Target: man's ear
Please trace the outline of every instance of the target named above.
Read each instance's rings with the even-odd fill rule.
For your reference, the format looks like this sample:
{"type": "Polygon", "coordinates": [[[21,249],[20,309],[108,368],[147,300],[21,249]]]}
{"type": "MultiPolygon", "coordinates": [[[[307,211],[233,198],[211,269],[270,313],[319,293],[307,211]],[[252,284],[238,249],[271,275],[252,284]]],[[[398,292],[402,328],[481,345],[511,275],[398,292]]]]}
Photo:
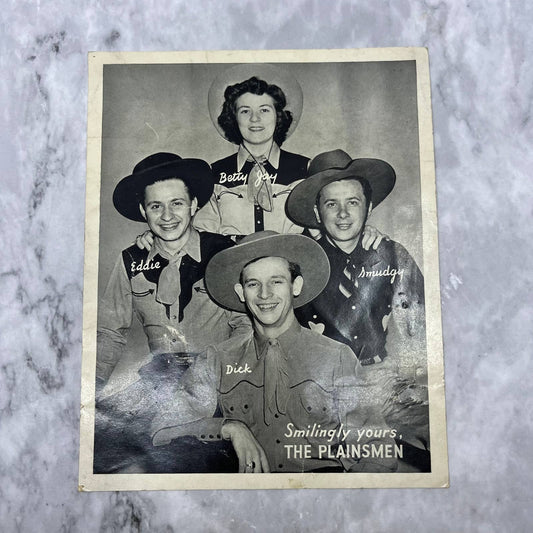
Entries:
{"type": "Polygon", "coordinates": [[[293,282],[293,289],[292,287],[293,296],[296,297],[300,295],[302,290],[304,281],[302,277],[303,276],[297,276],[293,282]]]}
{"type": "Polygon", "coordinates": [[[195,196],[192,200],[190,208],[191,210],[191,216],[194,216],[196,212],[198,209],[198,202],[196,197],[195,196]]]}
{"type": "Polygon", "coordinates": [[[142,204],[143,203],[139,203],[139,207],[142,217],[146,220],[147,220],[146,213],[144,208],[142,204]]]}
{"type": "Polygon", "coordinates": [[[318,208],[315,203],[313,210],[314,209],[315,216],[318,223],[321,223],[321,220],[318,208]]]}
{"type": "Polygon", "coordinates": [[[370,201],[368,211],[367,218],[370,217],[372,211],[373,205],[372,206],[372,201],[370,201]]]}
{"type": "Polygon", "coordinates": [[[243,287],[240,283],[236,283],[234,286],[234,290],[238,297],[241,302],[244,303],[245,301],[244,296],[243,287]]]}

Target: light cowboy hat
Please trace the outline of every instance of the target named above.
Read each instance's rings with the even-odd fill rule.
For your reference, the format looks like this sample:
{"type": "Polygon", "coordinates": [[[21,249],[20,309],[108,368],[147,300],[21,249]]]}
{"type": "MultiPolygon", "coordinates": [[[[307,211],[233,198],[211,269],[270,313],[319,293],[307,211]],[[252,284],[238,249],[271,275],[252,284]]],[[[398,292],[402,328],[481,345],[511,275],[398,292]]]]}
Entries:
{"type": "Polygon", "coordinates": [[[364,178],[370,184],[372,191],[372,204],[374,208],[389,195],[395,185],[396,175],[392,166],[383,160],[368,158],[353,159],[345,152],[339,149],[319,154],[311,161],[308,168],[308,176],[292,190],[287,200],[285,208],[288,218],[300,226],[311,228],[320,228],[320,224],[317,220],[314,210],[318,194],[323,187],[335,181],[355,177],[364,178]]]}
{"type": "Polygon", "coordinates": [[[214,184],[209,164],[199,159],[185,159],[176,154],[163,152],[159,152],[146,157],[135,166],[131,175],[125,177],[117,185],[113,194],[113,203],[118,212],[128,219],[141,222],[145,221],[139,209],[139,204],[142,200],[145,187],[161,180],[175,178],[182,180],[188,188],[191,198],[196,197],[199,208],[206,204],[213,192],[214,184]]]}
{"type": "Polygon", "coordinates": [[[303,93],[300,85],[294,76],[286,70],[271,64],[262,64],[247,63],[236,65],[221,72],[214,80],[208,92],[208,107],[211,119],[221,137],[226,138],[223,129],[218,123],[218,118],[221,112],[224,101],[224,93],[227,87],[247,80],[255,76],[270,85],[277,85],[283,92],[286,99],[286,105],[284,109],[292,113],[292,121],[287,134],[287,138],[291,135],[297,126],[302,113],[303,103],[303,93]]]}
{"type": "Polygon", "coordinates": [[[302,275],[304,281],[302,291],[294,300],[294,308],[299,307],[312,300],[322,292],[328,282],[330,273],[330,265],[327,257],[320,245],[311,238],[298,234],[279,234],[273,231],[263,231],[248,235],[236,246],[223,250],[214,256],[207,266],[205,274],[205,282],[208,293],[220,305],[228,309],[241,312],[245,312],[245,304],[240,301],[234,290],[234,285],[239,283],[239,278],[244,266],[255,259],[266,257],[281,257],[300,266],[302,275]]]}

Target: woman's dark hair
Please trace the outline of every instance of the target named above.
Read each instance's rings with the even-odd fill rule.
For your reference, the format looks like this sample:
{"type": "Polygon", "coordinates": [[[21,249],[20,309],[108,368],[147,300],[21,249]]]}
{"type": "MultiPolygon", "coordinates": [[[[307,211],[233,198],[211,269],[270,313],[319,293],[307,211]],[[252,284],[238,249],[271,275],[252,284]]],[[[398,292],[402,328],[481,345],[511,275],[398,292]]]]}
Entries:
{"type": "Polygon", "coordinates": [[[236,111],[235,104],[237,99],[245,93],[249,93],[257,95],[267,94],[273,98],[277,117],[273,139],[280,147],[285,140],[288,131],[293,119],[291,111],[284,110],[286,103],[286,98],[281,88],[275,85],[272,85],[254,76],[242,82],[227,87],[224,93],[224,101],[222,111],[218,118],[218,123],[224,132],[226,139],[235,144],[241,144],[243,139],[238,126],[236,118],[236,111]]]}

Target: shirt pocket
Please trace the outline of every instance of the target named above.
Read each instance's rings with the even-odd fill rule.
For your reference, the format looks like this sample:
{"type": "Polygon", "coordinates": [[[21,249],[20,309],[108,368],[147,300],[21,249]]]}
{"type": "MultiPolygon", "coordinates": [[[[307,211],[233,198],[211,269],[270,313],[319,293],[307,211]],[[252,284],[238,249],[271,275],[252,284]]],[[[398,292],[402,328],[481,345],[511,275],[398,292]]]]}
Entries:
{"type": "Polygon", "coordinates": [[[295,409],[298,411],[295,416],[305,421],[304,425],[316,423],[325,424],[338,421],[336,402],[332,392],[326,390],[314,381],[308,380],[294,387],[293,392],[293,398],[297,401],[291,402],[295,409]]]}
{"type": "Polygon", "coordinates": [[[134,276],[131,280],[131,289],[133,297],[142,299],[150,296],[155,292],[156,286],[154,283],[148,281],[144,276],[145,275],[139,274],[141,275],[134,276]]]}

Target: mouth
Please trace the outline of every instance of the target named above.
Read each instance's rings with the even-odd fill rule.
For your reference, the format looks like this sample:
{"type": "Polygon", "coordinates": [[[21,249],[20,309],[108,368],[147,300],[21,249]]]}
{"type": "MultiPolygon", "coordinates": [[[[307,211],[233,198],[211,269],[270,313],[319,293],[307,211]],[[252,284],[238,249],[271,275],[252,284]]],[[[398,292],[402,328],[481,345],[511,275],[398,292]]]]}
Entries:
{"type": "Polygon", "coordinates": [[[174,222],[176,223],[168,224],[160,224],[159,227],[164,231],[172,231],[178,228],[178,227],[180,223],[178,222],[174,222]]]}
{"type": "Polygon", "coordinates": [[[265,304],[257,304],[257,306],[261,312],[270,312],[274,310],[278,305],[278,303],[269,303],[265,304]]]}
{"type": "Polygon", "coordinates": [[[353,223],[337,223],[336,226],[339,230],[347,230],[351,228],[352,224],[353,223]]]}
{"type": "Polygon", "coordinates": [[[254,127],[249,127],[249,130],[253,132],[259,132],[264,130],[264,127],[256,126],[252,126],[254,127]]]}

